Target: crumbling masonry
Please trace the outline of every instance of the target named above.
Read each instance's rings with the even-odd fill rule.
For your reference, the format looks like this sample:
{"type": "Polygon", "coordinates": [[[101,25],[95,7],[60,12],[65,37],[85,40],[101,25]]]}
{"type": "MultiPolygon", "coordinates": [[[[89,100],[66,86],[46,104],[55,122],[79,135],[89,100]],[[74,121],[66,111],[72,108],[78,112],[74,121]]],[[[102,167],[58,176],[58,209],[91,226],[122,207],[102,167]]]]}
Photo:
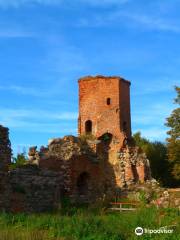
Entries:
{"type": "Polygon", "coordinates": [[[151,178],[149,162],[144,153],[138,147],[134,145],[131,135],[130,96],[130,82],[118,77],[110,77],[98,76],[94,77],[88,76],[79,80],[79,107],[78,130],[78,137],[71,136],[67,136],[63,138],[51,139],[47,147],[43,147],[38,151],[36,146],[29,149],[29,159],[28,163],[20,168],[8,171],[8,166],[10,163],[11,152],[7,129],[0,127],[0,167],[1,171],[0,176],[0,207],[12,211],[43,211],[56,208],[64,196],[68,197],[73,201],[92,202],[105,197],[110,198],[122,189],[138,182],[144,182],[151,178]],[[4,203],[6,195],[6,205],[4,203]]]}

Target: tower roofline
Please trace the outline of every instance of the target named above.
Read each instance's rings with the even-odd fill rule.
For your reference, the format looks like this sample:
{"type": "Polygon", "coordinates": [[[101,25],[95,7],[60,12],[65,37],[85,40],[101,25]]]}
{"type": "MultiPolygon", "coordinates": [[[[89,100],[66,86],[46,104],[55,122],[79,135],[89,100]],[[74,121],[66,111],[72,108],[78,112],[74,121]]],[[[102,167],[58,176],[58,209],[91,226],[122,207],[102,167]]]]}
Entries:
{"type": "Polygon", "coordinates": [[[107,79],[105,80],[113,79],[117,79],[124,82],[129,83],[127,84],[131,85],[131,82],[130,81],[123,78],[119,76],[105,76],[101,75],[93,76],[90,75],[86,76],[79,78],[78,82],[83,81],[88,81],[96,79],[107,79]]]}

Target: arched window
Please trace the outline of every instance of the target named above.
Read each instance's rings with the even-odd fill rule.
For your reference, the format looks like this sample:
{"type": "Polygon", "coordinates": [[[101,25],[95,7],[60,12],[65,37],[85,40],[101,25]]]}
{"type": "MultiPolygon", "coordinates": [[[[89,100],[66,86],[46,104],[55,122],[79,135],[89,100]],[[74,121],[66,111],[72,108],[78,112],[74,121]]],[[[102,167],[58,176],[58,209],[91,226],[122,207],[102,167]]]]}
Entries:
{"type": "Polygon", "coordinates": [[[105,133],[97,139],[101,140],[104,144],[105,142],[107,145],[111,143],[113,135],[112,134],[107,132],[108,133],[105,133]]]}
{"type": "Polygon", "coordinates": [[[85,130],[86,134],[88,134],[92,133],[92,121],[91,120],[87,120],[85,123],[85,130]]]}
{"type": "Polygon", "coordinates": [[[111,104],[111,98],[107,98],[106,102],[108,106],[109,105],[111,104]]]}

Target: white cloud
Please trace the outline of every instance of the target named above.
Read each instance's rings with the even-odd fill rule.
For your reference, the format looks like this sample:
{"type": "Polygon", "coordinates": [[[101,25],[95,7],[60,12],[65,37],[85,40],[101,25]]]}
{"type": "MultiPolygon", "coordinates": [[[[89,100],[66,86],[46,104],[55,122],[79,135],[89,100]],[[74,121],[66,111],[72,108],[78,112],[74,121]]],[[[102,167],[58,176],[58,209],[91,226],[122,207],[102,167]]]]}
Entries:
{"type": "Polygon", "coordinates": [[[15,30],[13,29],[7,29],[5,30],[0,30],[0,38],[28,38],[33,36],[32,34],[24,31],[15,30]]]}
{"type": "Polygon", "coordinates": [[[9,127],[8,128],[20,131],[26,132],[47,133],[58,133],[62,135],[65,134],[76,134],[76,128],[75,128],[77,121],[78,114],[75,112],[58,112],[39,109],[0,109],[1,114],[0,119],[1,126],[2,125],[9,127]]]}
{"type": "Polygon", "coordinates": [[[42,89],[30,87],[26,87],[18,85],[12,85],[8,86],[0,85],[0,90],[4,90],[13,92],[23,95],[27,95],[37,97],[46,97],[51,96],[57,93],[58,95],[59,91],[57,88],[42,89]]]}
{"type": "Polygon", "coordinates": [[[1,108],[0,110],[1,114],[0,118],[0,122],[4,122],[10,120],[15,120],[20,119],[18,120],[27,119],[42,120],[43,122],[43,118],[45,120],[76,120],[78,114],[75,112],[57,112],[38,109],[3,109],[1,108]]]}
{"type": "MultiPolygon", "coordinates": [[[[70,46],[69,47],[67,43],[65,44],[63,43],[56,46],[49,45],[50,49],[46,57],[42,62],[43,65],[48,66],[48,70],[61,74],[61,78],[62,76],[69,76],[70,73],[81,72],[84,70],[89,68],[89,62],[87,61],[87,57],[82,54],[81,49],[80,49],[70,46]]],[[[67,78],[67,77],[66,78],[66,80],[64,79],[66,82],[67,78]]],[[[62,78],[61,81],[62,83],[62,78]]]]}
{"type": "Polygon", "coordinates": [[[63,2],[60,0],[59,1],[57,0],[0,0],[0,6],[3,7],[18,7],[28,4],[38,3],[49,4],[51,3],[52,4],[60,2],[59,3],[63,2]]]}
{"type": "Polygon", "coordinates": [[[112,10],[107,13],[103,14],[96,14],[86,17],[79,19],[79,21],[76,25],[78,26],[76,27],[100,27],[115,24],[120,27],[120,24],[126,25],[132,28],[133,27],[142,27],[146,29],[147,30],[153,30],[171,32],[178,33],[180,32],[180,28],[178,23],[177,22],[173,22],[171,21],[172,19],[162,17],[160,14],[157,16],[133,11],[129,11],[122,9],[124,10],[112,10]]]}
{"type": "MultiPolygon", "coordinates": [[[[113,5],[118,5],[126,3],[130,1],[131,0],[100,0],[102,1],[98,0],[79,0],[79,2],[86,3],[91,4],[89,5],[100,6],[111,5],[115,4],[113,5]]],[[[78,3],[78,0],[77,1],[78,3]]]]}
{"type": "Polygon", "coordinates": [[[29,4],[34,4],[51,5],[59,5],[63,4],[69,6],[69,5],[82,4],[87,4],[93,6],[100,6],[100,7],[112,5],[118,5],[123,4],[131,0],[100,0],[102,1],[96,0],[0,0],[0,6],[4,8],[13,7],[17,8],[18,7],[29,4]]]}
{"type": "Polygon", "coordinates": [[[142,136],[147,138],[153,141],[165,141],[167,135],[166,133],[168,129],[165,125],[165,120],[170,114],[173,108],[172,106],[169,106],[162,103],[161,104],[159,103],[160,104],[155,104],[150,106],[146,106],[146,108],[143,108],[139,107],[134,110],[132,114],[132,118],[133,132],[141,131],[142,135],[142,136]]]}
{"type": "Polygon", "coordinates": [[[163,104],[158,103],[160,104],[155,104],[151,106],[146,106],[148,107],[141,109],[143,108],[137,107],[132,114],[132,123],[141,125],[146,126],[150,125],[163,126],[165,122],[165,120],[170,114],[173,109],[172,105],[170,106],[163,104]]]}
{"type": "Polygon", "coordinates": [[[120,12],[120,16],[123,16],[129,19],[133,24],[133,22],[139,24],[143,25],[150,29],[155,30],[157,30],[166,31],[179,33],[180,31],[180,26],[173,23],[168,22],[168,20],[160,18],[161,17],[155,17],[141,14],[131,13],[125,13],[120,12]]]}
{"type": "MultiPolygon", "coordinates": [[[[149,94],[164,93],[173,92],[174,90],[174,86],[178,85],[179,79],[179,77],[175,78],[169,77],[165,77],[161,76],[158,80],[158,78],[155,79],[154,77],[152,80],[147,78],[147,81],[140,81],[142,82],[135,81],[135,84],[132,82],[134,89],[132,92],[132,96],[145,95],[149,94]],[[151,82],[151,84],[148,83],[151,82]]],[[[176,64],[176,63],[177,62],[173,63],[176,64]]]]}

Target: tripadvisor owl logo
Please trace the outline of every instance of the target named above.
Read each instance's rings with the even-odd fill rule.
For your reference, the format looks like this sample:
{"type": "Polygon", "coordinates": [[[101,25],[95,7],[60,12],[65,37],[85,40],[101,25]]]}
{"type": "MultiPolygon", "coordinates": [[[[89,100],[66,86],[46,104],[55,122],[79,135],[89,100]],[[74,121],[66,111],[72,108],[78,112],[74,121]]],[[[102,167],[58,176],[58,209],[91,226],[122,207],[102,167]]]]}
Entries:
{"type": "Polygon", "coordinates": [[[139,236],[143,234],[143,232],[144,232],[142,227],[137,227],[135,230],[135,234],[139,236]]]}
{"type": "Polygon", "coordinates": [[[173,225],[169,226],[162,227],[158,229],[150,229],[144,228],[144,229],[141,227],[137,227],[135,230],[135,234],[138,236],[140,236],[144,234],[169,234],[173,233],[174,229],[169,229],[169,227],[173,227],[173,225]]]}

